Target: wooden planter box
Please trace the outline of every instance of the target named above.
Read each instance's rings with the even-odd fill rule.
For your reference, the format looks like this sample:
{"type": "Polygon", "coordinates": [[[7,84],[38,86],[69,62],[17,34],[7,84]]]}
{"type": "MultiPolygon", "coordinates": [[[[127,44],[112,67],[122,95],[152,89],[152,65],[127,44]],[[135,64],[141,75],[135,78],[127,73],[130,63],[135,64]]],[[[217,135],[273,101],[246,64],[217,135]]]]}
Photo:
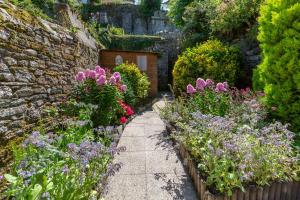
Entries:
{"type": "MultiPolygon", "coordinates": [[[[205,182],[201,177],[198,170],[197,171],[196,165],[189,153],[183,145],[179,142],[179,153],[183,161],[183,163],[186,168],[192,179],[199,198],[201,200],[300,200],[300,182],[277,182],[273,183],[269,186],[262,187],[252,186],[245,188],[245,192],[238,190],[234,191],[232,196],[228,197],[223,195],[215,195],[211,193],[207,190],[207,186],[205,182]]],[[[166,124],[167,130],[170,134],[175,133],[175,128],[168,124],[166,124]]]]}

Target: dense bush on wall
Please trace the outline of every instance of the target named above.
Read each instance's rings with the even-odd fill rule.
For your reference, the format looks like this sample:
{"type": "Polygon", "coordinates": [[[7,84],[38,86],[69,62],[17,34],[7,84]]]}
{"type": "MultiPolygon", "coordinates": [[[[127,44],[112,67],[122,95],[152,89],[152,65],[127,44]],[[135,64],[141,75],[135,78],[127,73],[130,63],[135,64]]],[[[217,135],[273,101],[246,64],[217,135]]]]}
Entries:
{"type": "Polygon", "coordinates": [[[193,80],[200,76],[206,78],[212,78],[217,81],[226,80],[228,83],[233,84],[236,82],[237,76],[239,69],[239,54],[237,49],[233,47],[226,45],[221,42],[217,40],[210,40],[191,49],[187,49],[179,58],[174,66],[173,75],[174,92],[178,94],[180,91],[184,91],[187,84],[193,80]]]}
{"type": "Polygon", "coordinates": [[[299,49],[300,43],[300,4],[298,0],[268,0],[266,4],[261,9],[261,16],[259,19],[259,36],[258,38],[261,44],[262,54],[263,61],[255,72],[254,81],[254,86],[263,88],[265,95],[265,101],[270,110],[275,110],[274,115],[282,119],[287,122],[290,122],[296,130],[300,130],[300,67],[300,53],[299,49]]]}

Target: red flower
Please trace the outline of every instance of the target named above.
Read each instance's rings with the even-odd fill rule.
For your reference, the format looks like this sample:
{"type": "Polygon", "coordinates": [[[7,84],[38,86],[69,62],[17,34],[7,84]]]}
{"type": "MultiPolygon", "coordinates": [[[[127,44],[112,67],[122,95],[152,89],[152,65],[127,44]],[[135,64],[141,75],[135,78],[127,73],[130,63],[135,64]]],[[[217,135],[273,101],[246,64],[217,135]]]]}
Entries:
{"type": "Polygon", "coordinates": [[[127,120],[125,116],[123,116],[123,118],[122,116],[120,120],[121,124],[125,124],[127,120]]]}
{"type": "Polygon", "coordinates": [[[134,112],[130,106],[127,106],[126,109],[126,113],[129,117],[130,116],[134,114],[134,112]]]}

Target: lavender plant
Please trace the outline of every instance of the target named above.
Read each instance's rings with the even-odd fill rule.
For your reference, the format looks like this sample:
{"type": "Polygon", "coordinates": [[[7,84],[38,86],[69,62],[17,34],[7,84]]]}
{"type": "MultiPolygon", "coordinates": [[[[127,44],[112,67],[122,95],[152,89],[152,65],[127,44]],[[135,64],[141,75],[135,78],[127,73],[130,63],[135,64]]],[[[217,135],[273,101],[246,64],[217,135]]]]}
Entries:
{"type": "Polygon", "coordinates": [[[187,85],[187,93],[190,95],[186,98],[180,98],[171,103],[167,103],[166,107],[162,109],[161,114],[165,121],[177,127],[177,133],[174,137],[184,145],[198,164],[198,168],[202,176],[206,179],[207,183],[213,191],[224,193],[230,196],[234,189],[239,188],[243,190],[247,186],[253,184],[263,186],[271,183],[275,181],[286,181],[299,180],[300,175],[299,154],[292,147],[294,133],[288,130],[288,125],[284,125],[279,122],[274,122],[270,123],[267,119],[267,113],[264,108],[253,94],[248,90],[239,91],[225,87],[219,85],[207,85],[203,79],[197,79],[196,88],[187,85]]]}

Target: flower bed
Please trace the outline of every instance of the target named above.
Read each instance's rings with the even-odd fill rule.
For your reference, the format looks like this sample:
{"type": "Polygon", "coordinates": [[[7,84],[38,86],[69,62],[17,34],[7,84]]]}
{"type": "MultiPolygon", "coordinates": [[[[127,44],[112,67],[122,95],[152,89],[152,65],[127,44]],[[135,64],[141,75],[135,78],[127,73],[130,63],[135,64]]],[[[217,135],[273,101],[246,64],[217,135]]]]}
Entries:
{"type": "Polygon", "coordinates": [[[187,165],[199,194],[200,199],[247,199],[249,195],[255,199],[259,199],[260,195],[272,196],[275,185],[280,185],[281,190],[276,189],[277,192],[283,195],[288,195],[282,199],[289,199],[291,197],[300,198],[294,194],[300,190],[299,185],[299,153],[293,149],[293,140],[294,134],[288,130],[286,125],[276,122],[269,121],[267,113],[258,100],[258,95],[252,94],[249,89],[240,91],[234,88],[229,88],[227,82],[215,84],[210,80],[197,79],[196,87],[190,84],[187,87],[187,96],[180,97],[173,102],[169,103],[161,110],[161,115],[169,127],[173,127],[172,135],[179,144],[182,157],[187,160],[187,165]]]}
{"type": "Polygon", "coordinates": [[[124,125],[130,120],[134,113],[132,107],[126,102],[124,97],[127,91],[127,86],[123,84],[121,74],[117,72],[111,74],[109,71],[98,66],[93,70],[87,70],[83,72],[79,72],[75,77],[78,82],[70,96],[70,99],[62,104],[58,107],[51,107],[46,110],[47,116],[38,123],[34,130],[25,140],[22,144],[14,147],[14,161],[10,175],[6,174],[0,178],[9,182],[9,187],[5,192],[6,198],[27,199],[53,199],[57,200],[74,199],[96,199],[100,198],[104,187],[107,176],[112,175],[120,169],[122,163],[111,163],[112,159],[115,154],[125,150],[124,147],[117,148],[117,144],[124,125]]]}

